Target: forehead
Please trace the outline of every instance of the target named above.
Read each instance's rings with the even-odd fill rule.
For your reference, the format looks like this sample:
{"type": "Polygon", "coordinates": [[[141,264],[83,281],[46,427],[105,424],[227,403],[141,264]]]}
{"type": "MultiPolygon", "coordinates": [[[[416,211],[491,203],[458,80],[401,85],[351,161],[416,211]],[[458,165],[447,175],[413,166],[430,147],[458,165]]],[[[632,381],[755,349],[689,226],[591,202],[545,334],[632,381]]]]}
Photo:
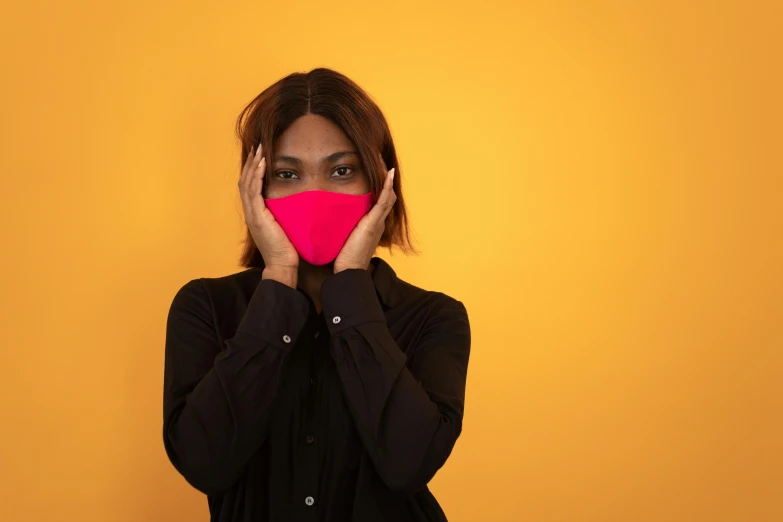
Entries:
{"type": "Polygon", "coordinates": [[[284,131],[275,143],[275,153],[280,155],[303,156],[328,154],[337,150],[355,150],[354,145],[344,132],[333,122],[328,119],[318,115],[308,114],[297,119],[284,131]]]}

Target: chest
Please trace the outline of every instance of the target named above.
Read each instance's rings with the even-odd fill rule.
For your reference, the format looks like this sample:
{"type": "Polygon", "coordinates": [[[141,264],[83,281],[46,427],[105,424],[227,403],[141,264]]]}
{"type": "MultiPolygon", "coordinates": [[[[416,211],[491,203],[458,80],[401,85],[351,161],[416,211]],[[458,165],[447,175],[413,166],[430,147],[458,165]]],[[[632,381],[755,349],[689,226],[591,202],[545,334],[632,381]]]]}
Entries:
{"type": "Polygon", "coordinates": [[[344,394],[335,363],[330,353],[330,335],[322,315],[312,315],[284,364],[269,428],[269,450],[274,458],[283,454],[295,461],[303,459],[328,467],[331,461],[338,461],[341,468],[358,466],[362,450],[362,445],[344,394]]]}

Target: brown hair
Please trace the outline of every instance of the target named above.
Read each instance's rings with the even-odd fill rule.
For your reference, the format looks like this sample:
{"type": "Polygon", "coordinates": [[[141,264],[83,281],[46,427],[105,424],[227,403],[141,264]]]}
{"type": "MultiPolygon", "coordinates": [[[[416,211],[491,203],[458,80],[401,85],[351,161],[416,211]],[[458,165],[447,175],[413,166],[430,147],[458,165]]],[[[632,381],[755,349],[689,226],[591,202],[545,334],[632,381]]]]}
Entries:
{"type": "MultiPolygon", "coordinates": [[[[395,168],[394,189],[397,199],[386,220],[384,232],[378,245],[392,249],[396,244],[405,254],[418,253],[412,244],[401,186],[401,171],[388,125],[380,109],[365,91],[344,75],[328,68],[317,68],[305,73],[293,73],[277,81],[262,92],[244,108],[237,119],[236,132],[241,143],[240,170],[251,148],[261,143],[269,163],[274,156],[274,142],[299,117],[310,114],[323,116],[338,125],[356,147],[368,177],[370,189],[374,194],[373,202],[378,201],[387,169],[395,168]],[[385,165],[380,164],[379,152],[385,165]]],[[[239,265],[247,268],[264,266],[263,258],[257,248],[248,227],[239,265]]],[[[264,184],[269,179],[265,175],[264,184]]]]}

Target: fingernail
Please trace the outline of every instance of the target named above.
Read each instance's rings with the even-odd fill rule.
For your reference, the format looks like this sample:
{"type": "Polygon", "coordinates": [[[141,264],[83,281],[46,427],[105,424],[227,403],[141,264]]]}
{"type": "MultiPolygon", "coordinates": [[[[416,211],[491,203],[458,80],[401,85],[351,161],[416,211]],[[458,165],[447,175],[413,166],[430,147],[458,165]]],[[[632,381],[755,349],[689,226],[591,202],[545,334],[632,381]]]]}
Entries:
{"type": "Polygon", "coordinates": [[[395,168],[392,168],[391,171],[391,178],[393,181],[395,173],[395,168]]]}

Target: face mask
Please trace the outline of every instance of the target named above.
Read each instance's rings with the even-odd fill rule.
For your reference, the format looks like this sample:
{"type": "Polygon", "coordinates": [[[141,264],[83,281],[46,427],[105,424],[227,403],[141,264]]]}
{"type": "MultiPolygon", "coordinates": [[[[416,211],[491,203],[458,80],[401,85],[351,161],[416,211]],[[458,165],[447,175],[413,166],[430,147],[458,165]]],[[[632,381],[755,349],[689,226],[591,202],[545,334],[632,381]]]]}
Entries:
{"type": "Polygon", "coordinates": [[[326,265],[335,259],[358,222],[371,208],[373,195],[372,191],[362,195],[356,195],[317,190],[309,190],[288,196],[264,200],[267,207],[275,218],[301,257],[313,265],[326,265]]]}

